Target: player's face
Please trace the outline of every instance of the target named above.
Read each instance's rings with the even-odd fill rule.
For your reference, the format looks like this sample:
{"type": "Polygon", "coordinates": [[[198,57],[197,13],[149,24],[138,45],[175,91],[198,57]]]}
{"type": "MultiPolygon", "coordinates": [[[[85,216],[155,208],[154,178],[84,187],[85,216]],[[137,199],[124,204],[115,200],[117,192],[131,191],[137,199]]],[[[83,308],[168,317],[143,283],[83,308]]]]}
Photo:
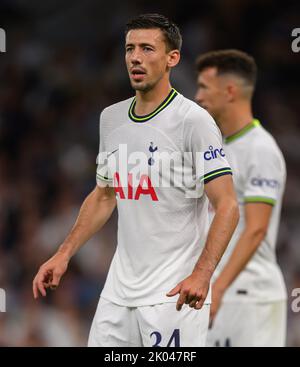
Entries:
{"type": "Polygon", "coordinates": [[[216,67],[209,67],[198,74],[197,87],[197,91],[195,97],[196,102],[208,111],[217,122],[228,103],[226,86],[223,81],[222,77],[218,76],[216,67]]]}
{"type": "Polygon", "coordinates": [[[126,54],[125,58],[131,84],[135,90],[144,91],[150,90],[164,77],[168,74],[169,68],[176,65],[171,64],[173,60],[172,58],[175,51],[167,52],[166,44],[164,40],[164,35],[160,29],[137,29],[129,31],[126,37],[126,54]]]}

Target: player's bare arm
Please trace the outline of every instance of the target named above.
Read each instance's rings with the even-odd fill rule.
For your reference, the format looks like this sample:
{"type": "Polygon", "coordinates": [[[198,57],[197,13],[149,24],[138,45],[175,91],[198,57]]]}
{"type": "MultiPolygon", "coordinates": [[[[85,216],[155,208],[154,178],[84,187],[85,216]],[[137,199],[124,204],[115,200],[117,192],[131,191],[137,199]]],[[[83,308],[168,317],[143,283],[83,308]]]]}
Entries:
{"type": "Polygon", "coordinates": [[[196,264],[192,274],[181,282],[167,294],[173,296],[180,294],[176,306],[177,310],[181,310],[183,304],[189,304],[190,308],[201,309],[206,298],[209,288],[210,279],[226,248],[235,229],[239,219],[239,213],[232,178],[229,174],[211,181],[205,185],[205,192],[213,206],[216,213],[210,228],[205,246],[199,259],[196,264]]]}
{"type": "Polygon", "coordinates": [[[264,203],[247,203],[245,206],[245,228],[240,237],[227,264],[225,266],[223,270],[213,285],[212,298],[212,302],[210,314],[211,322],[212,322],[216,315],[222,300],[224,294],[227,289],[245,267],[256,251],[266,235],[272,211],[272,206],[264,203]]]}
{"type": "Polygon", "coordinates": [[[96,232],[100,230],[110,217],[116,205],[116,200],[113,188],[108,187],[102,188],[96,186],[94,190],[88,195],[82,205],[77,219],[70,233],[54,255],[46,262],[41,266],[33,281],[33,292],[34,298],[39,298],[39,292],[42,296],[46,296],[46,289],[48,288],[55,289],[59,284],[61,278],[66,271],[71,257],[78,251],[80,247],[92,237],[96,232]]]}

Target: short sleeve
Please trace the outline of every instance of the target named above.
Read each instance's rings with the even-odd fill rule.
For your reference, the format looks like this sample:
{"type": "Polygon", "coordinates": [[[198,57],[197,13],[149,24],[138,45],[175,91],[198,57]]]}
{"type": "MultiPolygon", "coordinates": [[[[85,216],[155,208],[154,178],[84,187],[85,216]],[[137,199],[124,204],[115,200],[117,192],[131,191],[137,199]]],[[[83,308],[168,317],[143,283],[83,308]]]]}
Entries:
{"type": "Polygon", "coordinates": [[[100,116],[99,129],[99,151],[96,162],[97,164],[96,177],[96,181],[98,186],[101,187],[111,186],[113,180],[112,179],[109,168],[108,164],[109,152],[106,151],[105,146],[103,126],[104,121],[103,112],[102,112],[100,116]]]}
{"type": "Polygon", "coordinates": [[[186,115],[184,130],[184,148],[186,152],[191,152],[192,156],[192,164],[196,171],[196,179],[199,180],[205,184],[218,177],[225,175],[232,174],[232,171],[226,157],[222,144],[222,137],[220,131],[212,117],[204,109],[200,108],[194,108],[186,115]]]}
{"type": "Polygon", "coordinates": [[[274,206],[281,196],[282,190],[285,184],[286,175],[284,162],[281,158],[276,150],[271,146],[261,145],[255,147],[251,153],[250,164],[247,173],[244,195],[244,203],[265,203],[274,206]]]}

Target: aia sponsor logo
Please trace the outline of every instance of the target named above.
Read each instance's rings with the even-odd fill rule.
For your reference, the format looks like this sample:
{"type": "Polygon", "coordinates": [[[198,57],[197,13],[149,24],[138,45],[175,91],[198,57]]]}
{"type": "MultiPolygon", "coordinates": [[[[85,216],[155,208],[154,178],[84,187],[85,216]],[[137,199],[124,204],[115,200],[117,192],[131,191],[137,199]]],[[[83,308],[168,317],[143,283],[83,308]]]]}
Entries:
{"type": "Polygon", "coordinates": [[[158,201],[158,197],[150,179],[147,175],[143,174],[141,175],[137,186],[133,185],[133,175],[129,172],[127,182],[122,184],[119,173],[115,171],[114,178],[114,189],[116,194],[120,199],[135,200],[139,200],[141,195],[143,195],[151,197],[152,201],[158,201]]]}

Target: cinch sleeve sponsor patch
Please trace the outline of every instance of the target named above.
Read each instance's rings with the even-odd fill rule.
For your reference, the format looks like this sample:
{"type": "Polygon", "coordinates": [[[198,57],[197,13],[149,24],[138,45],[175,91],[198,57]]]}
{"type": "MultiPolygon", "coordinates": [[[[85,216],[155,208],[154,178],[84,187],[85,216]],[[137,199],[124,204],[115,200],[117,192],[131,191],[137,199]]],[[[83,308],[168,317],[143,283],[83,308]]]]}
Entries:
{"type": "Polygon", "coordinates": [[[266,203],[274,206],[281,195],[285,182],[285,168],[276,150],[271,146],[266,145],[255,146],[251,153],[250,161],[248,162],[249,166],[246,172],[245,182],[244,199],[244,203],[266,203]]]}
{"type": "Polygon", "coordinates": [[[195,170],[196,179],[206,183],[218,177],[228,174],[232,174],[230,166],[226,158],[226,155],[222,145],[222,139],[220,131],[213,119],[206,111],[196,106],[190,111],[185,120],[184,142],[186,151],[191,152],[192,154],[192,163],[195,170]]]}

